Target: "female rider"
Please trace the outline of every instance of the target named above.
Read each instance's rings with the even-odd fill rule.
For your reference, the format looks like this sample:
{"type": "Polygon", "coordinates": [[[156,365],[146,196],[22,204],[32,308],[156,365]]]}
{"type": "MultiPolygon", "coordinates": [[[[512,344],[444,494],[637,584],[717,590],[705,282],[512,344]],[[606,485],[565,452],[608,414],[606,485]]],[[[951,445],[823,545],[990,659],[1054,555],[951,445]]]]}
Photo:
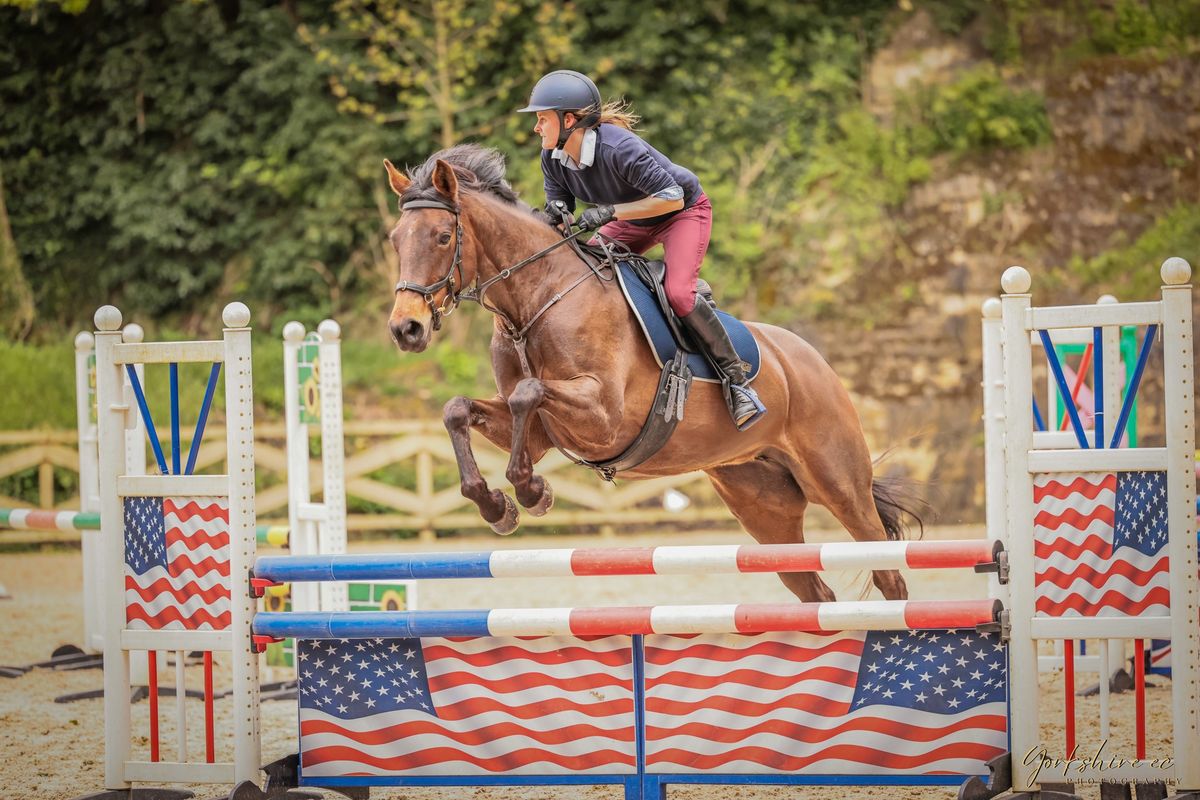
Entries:
{"type": "Polygon", "coordinates": [[[622,102],[602,104],[598,89],[589,77],[571,70],[557,70],[542,77],[533,88],[528,105],[519,111],[536,113],[535,132],[540,135],[547,214],[557,220],[556,207],[574,211],[577,198],[593,205],[579,217],[578,225],[625,244],[632,252],[643,253],[659,242],[664,246],[666,270],[665,288],[671,306],[692,335],[730,382],[734,423],[740,431],[755,423],[767,411],[747,382],[747,365],[739,358],[713,307],[697,298],[696,283],[711,234],[712,208],[694,173],[675,164],[631,131],[637,120],[622,102]]]}

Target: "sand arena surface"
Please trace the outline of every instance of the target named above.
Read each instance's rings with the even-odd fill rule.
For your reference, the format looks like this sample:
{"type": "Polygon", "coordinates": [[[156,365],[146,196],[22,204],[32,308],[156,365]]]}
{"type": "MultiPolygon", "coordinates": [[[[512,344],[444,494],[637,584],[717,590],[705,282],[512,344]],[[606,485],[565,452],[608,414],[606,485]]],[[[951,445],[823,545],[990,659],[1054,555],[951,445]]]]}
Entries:
{"type": "MultiPolygon", "coordinates": [[[[65,800],[103,788],[103,711],[100,699],[56,705],[54,697],[101,687],[99,670],[64,672],[38,670],[15,679],[0,679],[0,800],[65,800]]],[[[712,575],[430,581],[420,584],[420,606],[426,609],[790,601],[794,598],[771,575],[712,575]]],[[[23,664],[46,659],[57,645],[82,641],[81,559],[78,551],[0,555],[0,580],[15,597],[0,602],[0,632],[5,648],[0,663],[23,664]]],[[[727,534],[685,534],[669,537],[622,537],[617,540],[572,536],[447,540],[433,546],[399,543],[353,545],[353,550],[482,550],[498,548],[720,544],[749,542],[749,537],[727,534]]],[[[778,800],[785,798],[885,798],[895,800],[955,797],[954,788],[863,787],[859,788],[676,786],[668,790],[671,799],[720,800],[733,797],[778,800]]],[[[619,786],[594,787],[464,788],[373,788],[372,797],[420,800],[598,800],[623,797],[619,786]]],[[[905,573],[912,599],[973,598],[986,596],[986,580],[967,570],[936,570],[905,573]]],[[[262,738],[264,763],[295,751],[296,703],[286,701],[263,703],[262,738]]],[[[1152,677],[1155,687],[1147,689],[1149,755],[1165,754],[1170,737],[1170,680],[1152,677]]],[[[1041,677],[1047,693],[1041,707],[1043,742],[1062,751],[1062,677],[1057,673],[1041,677]]],[[[1108,753],[1130,752],[1134,729],[1133,695],[1114,696],[1108,753]]],[[[1077,698],[1077,728],[1082,746],[1099,744],[1098,699],[1077,698]]],[[[164,696],[159,704],[163,758],[174,758],[177,738],[175,700],[164,696]]],[[[841,599],[862,598],[865,574],[830,574],[825,577],[841,599]]],[[[148,702],[133,705],[134,758],[147,758],[148,702]]],[[[187,700],[189,753],[203,753],[202,702],[187,700]]],[[[220,731],[229,729],[229,701],[217,701],[217,759],[229,758],[229,748],[222,749],[220,731]]],[[[928,530],[926,538],[980,537],[982,529],[928,530]]],[[[186,667],[188,687],[201,688],[202,667],[186,667]]],[[[193,786],[198,798],[218,797],[229,788],[193,786]]],[[[218,689],[229,686],[227,663],[219,663],[215,674],[218,689]]],[[[815,533],[809,541],[845,541],[845,533],[815,533]]],[[[174,686],[174,666],[159,670],[160,685],[174,686]]],[[[1094,675],[1079,675],[1079,686],[1096,681],[1094,675]]],[[[1098,798],[1098,790],[1090,787],[1080,794],[1098,798]]]]}

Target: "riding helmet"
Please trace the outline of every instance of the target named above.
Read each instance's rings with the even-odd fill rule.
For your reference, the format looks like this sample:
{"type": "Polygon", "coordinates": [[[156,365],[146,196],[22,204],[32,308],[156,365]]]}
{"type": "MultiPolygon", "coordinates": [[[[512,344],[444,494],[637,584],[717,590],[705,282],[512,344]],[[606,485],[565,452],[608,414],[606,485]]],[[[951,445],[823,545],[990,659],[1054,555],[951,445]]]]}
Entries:
{"type": "Polygon", "coordinates": [[[599,108],[601,104],[601,96],[595,84],[588,76],[574,70],[556,70],[545,75],[535,84],[526,107],[519,109],[519,112],[558,111],[574,111],[599,108]]]}

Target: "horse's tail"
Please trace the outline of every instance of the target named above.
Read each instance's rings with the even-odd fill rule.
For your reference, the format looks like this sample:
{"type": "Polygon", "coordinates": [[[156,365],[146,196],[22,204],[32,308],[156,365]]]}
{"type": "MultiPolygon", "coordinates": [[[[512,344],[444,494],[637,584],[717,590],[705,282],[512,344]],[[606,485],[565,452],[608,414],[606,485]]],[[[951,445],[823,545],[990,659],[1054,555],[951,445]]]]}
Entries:
{"type": "Polygon", "coordinates": [[[930,506],[916,491],[914,481],[899,477],[877,477],[873,479],[872,493],[876,508],[884,526],[887,540],[900,540],[908,538],[909,527],[909,519],[915,521],[922,536],[924,526],[922,516],[930,510],[930,506]]]}

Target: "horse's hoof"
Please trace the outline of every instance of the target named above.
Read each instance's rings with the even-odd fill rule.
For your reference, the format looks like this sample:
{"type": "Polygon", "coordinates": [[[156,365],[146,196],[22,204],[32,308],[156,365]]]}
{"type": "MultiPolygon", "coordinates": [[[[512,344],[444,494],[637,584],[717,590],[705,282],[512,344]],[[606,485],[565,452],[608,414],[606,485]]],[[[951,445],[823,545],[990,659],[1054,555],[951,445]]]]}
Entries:
{"type": "Polygon", "coordinates": [[[504,494],[505,512],[501,519],[496,522],[490,524],[493,531],[500,535],[508,535],[515,531],[519,524],[519,511],[514,501],[506,494],[504,494]]]}
{"type": "Polygon", "coordinates": [[[554,497],[552,489],[549,483],[544,483],[544,490],[540,499],[536,505],[527,509],[531,516],[536,517],[540,517],[544,515],[553,507],[554,497]]]}

